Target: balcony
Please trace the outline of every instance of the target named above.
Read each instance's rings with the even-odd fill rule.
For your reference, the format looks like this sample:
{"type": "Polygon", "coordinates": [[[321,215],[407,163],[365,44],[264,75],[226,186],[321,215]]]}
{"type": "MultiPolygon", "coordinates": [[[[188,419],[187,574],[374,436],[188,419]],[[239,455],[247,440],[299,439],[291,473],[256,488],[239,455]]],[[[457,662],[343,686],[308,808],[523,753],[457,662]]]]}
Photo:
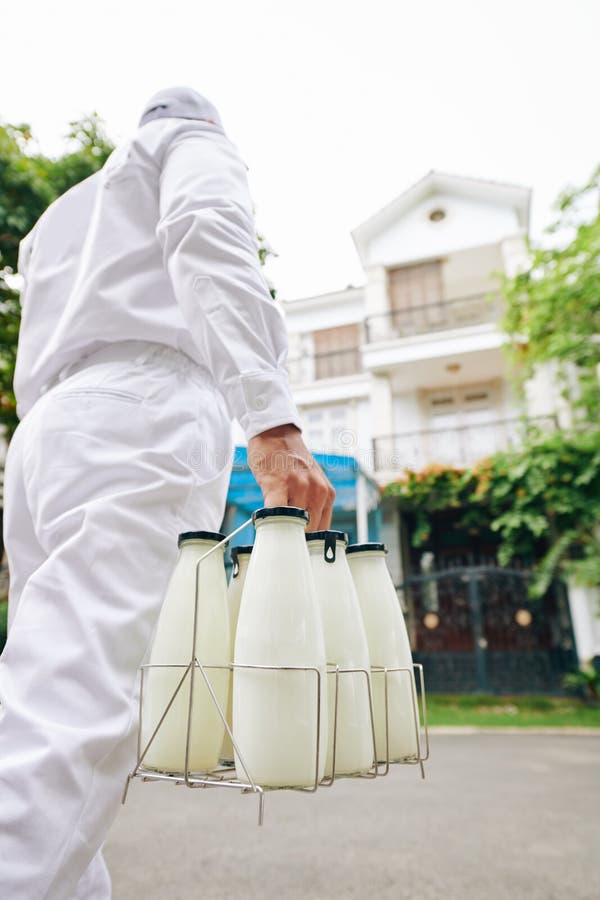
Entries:
{"type": "Polygon", "coordinates": [[[402,309],[393,310],[367,317],[365,321],[365,333],[367,343],[371,343],[460,328],[467,326],[498,321],[501,313],[501,304],[499,296],[486,293],[481,293],[461,298],[402,309]]]}
{"type": "Polygon", "coordinates": [[[459,467],[466,467],[492,454],[521,446],[526,435],[536,430],[546,433],[557,430],[558,425],[554,415],[526,420],[519,418],[505,419],[456,427],[380,436],[373,439],[374,471],[398,471],[409,469],[417,471],[433,463],[459,467]]]}
{"type": "Polygon", "coordinates": [[[360,348],[357,346],[316,354],[308,354],[287,360],[288,370],[290,381],[294,384],[304,384],[324,379],[357,374],[363,371],[360,348]]]}

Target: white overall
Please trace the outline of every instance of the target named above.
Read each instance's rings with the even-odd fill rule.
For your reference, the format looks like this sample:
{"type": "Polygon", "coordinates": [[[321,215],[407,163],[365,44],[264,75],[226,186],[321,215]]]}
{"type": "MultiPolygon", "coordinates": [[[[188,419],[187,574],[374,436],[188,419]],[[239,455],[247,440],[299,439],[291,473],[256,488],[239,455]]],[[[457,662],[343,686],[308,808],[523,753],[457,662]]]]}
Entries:
{"type": "Polygon", "coordinates": [[[110,882],[99,849],[117,809],[125,777],[133,762],[136,727],[136,675],[150,641],[177,551],[177,534],[189,530],[220,530],[230,470],[230,421],[236,417],[248,439],[279,424],[300,423],[286,373],[287,338],[281,309],[272,300],[261,268],[245,163],[218,123],[168,115],[148,121],[114,151],[100,170],[61,195],[45,211],[19,245],[22,314],[14,386],[20,424],[9,447],[5,476],[5,536],[10,572],[9,635],[0,670],[0,900],[108,900],[110,882]]]}
{"type": "Polygon", "coordinates": [[[126,777],[134,762],[137,724],[138,669],[148,650],[168,580],[177,555],[177,534],[187,530],[218,530],[222,520],[231,465],[230,418],[210,374],[178,350],[156,344],[125,340],[106,348],[61,372],[62,377],[34,404],[17,429],[8,451],[5,481],[5,538],[10,570],[9,637],[0,664],[0,788],[2,829],[0,835],[0,897],[4,900],[108,900],[111,882],[101,854],[101,843],[119,807],[126,777]]]}

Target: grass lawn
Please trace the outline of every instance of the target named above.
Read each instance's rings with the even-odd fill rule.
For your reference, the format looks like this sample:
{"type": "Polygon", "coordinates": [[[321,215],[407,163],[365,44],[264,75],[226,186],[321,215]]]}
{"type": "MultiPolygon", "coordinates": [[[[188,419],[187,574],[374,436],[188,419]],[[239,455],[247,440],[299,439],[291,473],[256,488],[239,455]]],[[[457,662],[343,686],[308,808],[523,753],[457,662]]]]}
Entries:
{"type": "Polygon", "coordinates": [[[426,699],[429,725],[471,726],[552,727],[561,726],[588,727],[600,727],[600,706],[591,706],[576,697],[512,696],[484,695],[454,695],[428,694],[426,699]]]}

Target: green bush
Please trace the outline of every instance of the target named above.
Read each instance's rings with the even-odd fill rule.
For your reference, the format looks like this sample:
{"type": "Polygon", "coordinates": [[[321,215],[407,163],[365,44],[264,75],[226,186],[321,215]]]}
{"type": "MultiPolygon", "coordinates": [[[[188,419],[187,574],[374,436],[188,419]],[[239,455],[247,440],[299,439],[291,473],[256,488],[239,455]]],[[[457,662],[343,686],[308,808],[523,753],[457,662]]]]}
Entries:
{"type": "Polygon", "coordinates": [[[544,540],[547,550],[535,565],[530,590],[533,596],[542,596],[554,575],[572,576],[582,585],[600,584],[600,550],[597,537],[597,526],[600,519],[600,429],[590,427],[585,430],[544,435],[531,430],[522,449],[499,452],[466,470],[435,464],[418,471],[406,470],[403,478],[386,486],[383,491],[384,496],[397,498],[400,509],[416,513],[416,525],[412,538],[413,546],[426,546],[432,531],[432,513],[456,507],[461,516],[459,525],[472,535],[490,527],[499,537],[498,557],[500,565],[507,566],[515,559],[534,559],[537,554],[536,544],[544,540]]]}
{"type": "Polygon", "coordinates": [[[600,671],[595,668],[592,664],[587,664],[576,671],[566,674],[563,679],[563,686],[569,690],[583,692],[585,699],[595,702],[600,701],[600,671]]]}

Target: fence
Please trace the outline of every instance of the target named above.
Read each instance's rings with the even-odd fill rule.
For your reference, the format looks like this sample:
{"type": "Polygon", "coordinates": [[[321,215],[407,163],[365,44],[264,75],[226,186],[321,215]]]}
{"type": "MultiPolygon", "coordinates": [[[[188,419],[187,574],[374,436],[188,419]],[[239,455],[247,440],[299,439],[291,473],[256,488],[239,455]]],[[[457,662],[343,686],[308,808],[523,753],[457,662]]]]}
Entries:
{"type": "Polygon", "coordinates": [[[559,581],[554,581],[545,596],[538,601],[530,600],[527,592],[528,572],[488,566],[451,569],[407,578],[398,589],[405,610],[415,661],[424,665],[429,690],[434,692],[561,693],[563,674],[576,668],[577,658],[566,587],[559,581]]]}

